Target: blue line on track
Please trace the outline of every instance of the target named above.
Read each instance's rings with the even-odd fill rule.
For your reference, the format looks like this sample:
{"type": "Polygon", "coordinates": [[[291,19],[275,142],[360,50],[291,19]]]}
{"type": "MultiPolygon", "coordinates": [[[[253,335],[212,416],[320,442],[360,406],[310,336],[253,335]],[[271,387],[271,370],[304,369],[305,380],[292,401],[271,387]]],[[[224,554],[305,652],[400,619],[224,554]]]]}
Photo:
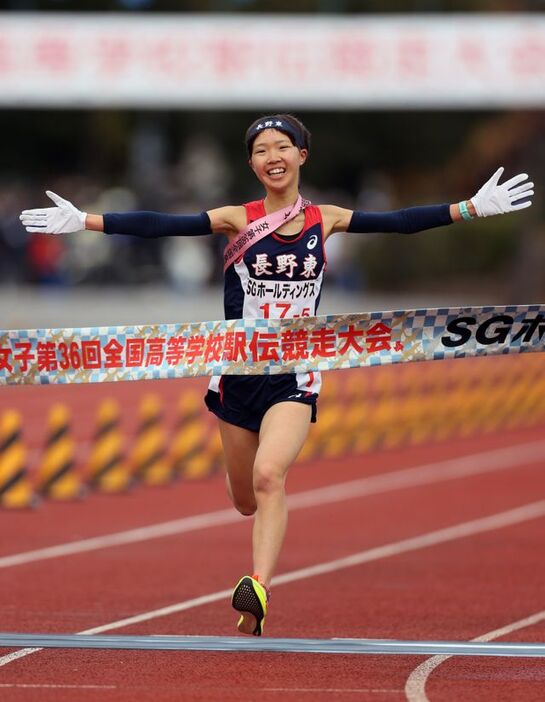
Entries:
{"type": "Polygon", "coordinates": [[[545,643],[505,643],[471,642],[373,640],[363,639],[319,639],[188,636],[164,636],[64,635],[0,633],[0,648],[67,648],[100,649],[177,650],[237,652],[276,652],[295,653],[424,655],[475,656],[545,657],[545,643]]]}

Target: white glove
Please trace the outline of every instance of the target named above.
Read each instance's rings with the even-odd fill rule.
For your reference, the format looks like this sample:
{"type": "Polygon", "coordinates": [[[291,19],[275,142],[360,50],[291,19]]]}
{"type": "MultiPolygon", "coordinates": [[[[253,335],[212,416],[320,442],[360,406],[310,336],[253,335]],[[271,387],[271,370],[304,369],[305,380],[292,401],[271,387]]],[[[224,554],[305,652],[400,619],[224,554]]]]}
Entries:
{"type": "Polygon", "coordinates": [[[529,201],[516,204],[519,200],[530,197],[534,194],[533,188],[534,184],[527,181],[528,175],[524,173],[517,175],[498,186],[498,182],[504,171],[504,167],[500,167],[494,174],[479,190],[471,200],[479,217],[484,217],[511,212],[529,207],[533,203],[529,201]]]}
{"type": "Polygon", "coordinates": [[[86,213],[79,210],[70,202],[62,198],[51,191],[46,191],[46,195],[55,203],[56,207],[32,209],[22,211],[20,219],[27,231],[31,233],[38,232],[50,234],[63,234],[81,231],[85,229],[86,213]]]}

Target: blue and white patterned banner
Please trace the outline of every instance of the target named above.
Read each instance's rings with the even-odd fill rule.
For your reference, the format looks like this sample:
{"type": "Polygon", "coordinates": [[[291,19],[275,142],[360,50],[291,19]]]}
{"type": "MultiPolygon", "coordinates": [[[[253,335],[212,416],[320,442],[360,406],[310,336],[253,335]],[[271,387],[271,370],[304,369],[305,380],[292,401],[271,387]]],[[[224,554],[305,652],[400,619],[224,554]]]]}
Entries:
{"type": "Polygon", "coordinates": [[[156,325],[0,331],[0,384],[29,384],[82,383],[220,375],[251,375],[322,371],[379,365],[402,362],[545,351],[545,305],[427,309],[359,314],[338,314],[318,317],[290,319],[252,319],[156,325]]]}

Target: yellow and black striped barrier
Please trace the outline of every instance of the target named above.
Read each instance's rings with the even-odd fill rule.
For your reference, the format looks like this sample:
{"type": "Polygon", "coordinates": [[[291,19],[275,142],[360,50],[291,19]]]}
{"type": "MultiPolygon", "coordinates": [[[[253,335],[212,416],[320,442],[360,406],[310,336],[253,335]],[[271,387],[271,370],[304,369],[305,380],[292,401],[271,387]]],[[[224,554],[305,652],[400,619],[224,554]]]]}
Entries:
{"type": "Polygon", "coordinates": [[[171,448],[170,460],[176,473],[186,479],[201,479],[209,476],[219,469],[222,459],[222,448],[218,430],[216,426],[212,427],[204,418],[204,411],[200,394],[192,391],[186,391],[181,395],[178,407],[178,416],[171,448]]]}
{"type": "Polygon", "coordinates": [[[7,508],[22,508],[35,506],[38,501],[28,477],[27,462],[27,452],[22,441],[22,423],[21,416],[17,411],[8,410],[0,416],[0,506],[7,508]]]}
{"type": "Polygon", "coordinates": [[[159,398],[152,394],[143,396],[139,409],[139,421],[130,462],[133,476],[147,485],[164,485],[172,482],[174,475],[167,453],[166,433],[162,423],[163,418],[159,398]]]}
{"type": "Polygon", "coordinates": [[[70,431],[70,414],[68,408],[61,404],[56,404],[50,410],[47,423],[48,431],[44,455],[38,469],[36,479],[36,490],[45,497],[57,500],[71,500],[80,498],[86,493],[86,487],[76,470],[75,449],[75,443],[70,431]]]}
{"type": "MultiPolygon", "coordinates": [[[[313,426],[298,459],[302,461],[346,456],[545,425],[545,375],[540,354],[419,365],[408,364],[326,375],[318,410],[318,424],[313,426]]],[[[122,492],[136,479],[148,485],[166,485],[177,477],[187,480],[202,479],[212,475],[221,467],[223,454],[219,433],[202,402],[201,395],[188,388],[180,395],[174,428],[168,432],[159,397],[146,394],[140,403],[138,425],[132,435],[122,436],[119,405],[113,400],[103,400],[98,409],[97,428],[86,457],[78,460],[85,468],[83,476],[89,486],[105,492],[122,492]],[[127,456],[123,451],[124,441],[127,445],[127,456]]],[[[37,463],[31,486],[21,434],[21,417],[15,412],[4,413],[0,419],[0,506],[27,506],[34,503],[34,492],[57,499],[72,499],[81,495],[86,486],[76,468],[75,445],[70,433],[70,417],[66,408],[58,404],[50,412],[48,437],[42,458],[37,463]]]]}
{"type": "Polygon", "coordinates": [[[105,493],[116,493],[128,490],[135,482],[123,453],[123,438],[120,426],[121,413],[118,402],[111,398],[103,401],[98,407],[96,430],[94,435],[92,448],[87,464],[87,478],[91,487],[105,493]]]}

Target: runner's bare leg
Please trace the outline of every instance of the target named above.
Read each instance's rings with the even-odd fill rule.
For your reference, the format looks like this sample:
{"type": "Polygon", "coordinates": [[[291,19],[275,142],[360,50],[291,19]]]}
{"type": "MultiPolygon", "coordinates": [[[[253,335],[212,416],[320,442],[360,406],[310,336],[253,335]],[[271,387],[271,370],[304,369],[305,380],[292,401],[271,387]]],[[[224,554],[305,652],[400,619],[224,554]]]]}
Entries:
{"type": "Polygon", "coordinates": [[[226,422],[222,420],[218,420],[223,447],[227,473],[226,478],[226,485],[227,491],[236,509],[244,515],[252,515],[256,510],[257,506],[254,494],[253,481],[253,468],[260,438],[257,433],[226,422]]]}
{"type": "Polygon", "coordinates": [[[288,470],[300,451],[307,437],[310,427],[311,407],[305,404],[286,401],[274,405],[268,410],[263,419],[259,436],[259,442],[253,470],[253,486],[257,507],[253,530],[254,573],[259,575],[262,583],[268,587],[284,540],[287,524],[287,509],[285,491],[285,483],[288,470]]]}

